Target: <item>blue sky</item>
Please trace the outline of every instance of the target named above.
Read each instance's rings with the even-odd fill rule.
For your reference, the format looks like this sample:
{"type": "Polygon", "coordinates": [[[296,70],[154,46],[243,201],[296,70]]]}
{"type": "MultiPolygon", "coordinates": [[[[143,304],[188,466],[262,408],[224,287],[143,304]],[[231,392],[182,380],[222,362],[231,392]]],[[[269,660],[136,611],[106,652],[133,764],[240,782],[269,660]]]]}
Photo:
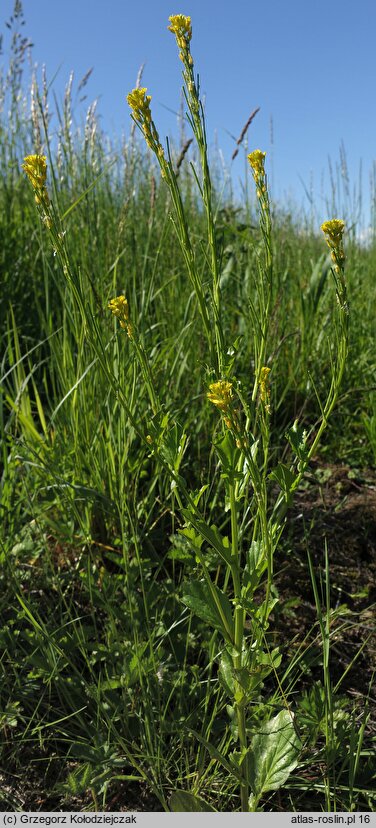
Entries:
{"type": "MultiPolygon", "coordinates": [[[[187,0],[177,5],[165,0],[105,0],[22,0],[26,24],[24,30],[34,43],[33,58],[40,65],[45,62],[50,80],[58,70],[53,87],[61,98],[71,69],[77,83],[90,67],[95,67],[87,87],[88,102],[98,96],[103,128],[111,133],[129,130],[129,118],[125,95],[134,86],[139,66],[145,62],[143,82],[152,96],[152,111],[161,135],[177,135],[177,111],[180,103],[181,69],[174,38],[167,30],[168,15],[178,13],[191,14],[193,28],[192,51],[205,99],[209,142],[217,141],[229,166],[234,144],[228,133],[238,136],[252,109],[261,106],[249,132],[249,149],[260,147],[268,152],[269,169],[275,198],[286,201],[292,196],[298,204],[306,202],[302,181],[309,190],[312,178],[319,220],[326,217],[327,209],[322,200],[323,184],[329,191],[328,156],[334,165],[339,162],[339,149],[342,141],[346,151],[352,190],[358,179],[359,163],[363,163],[363,194],[367,224],[369,203],[369,174],[376,156],[375,57],[376,8],[375,0],[284,0],[268,0],[249,2],[242,0],[187,0]]],[[[0,31],[13,8],[13,0],[3,0],[0,6],[0,31]]],[[[231,166],[235,181],[244,175],[244,166],[241,158],[231,166]]]]}

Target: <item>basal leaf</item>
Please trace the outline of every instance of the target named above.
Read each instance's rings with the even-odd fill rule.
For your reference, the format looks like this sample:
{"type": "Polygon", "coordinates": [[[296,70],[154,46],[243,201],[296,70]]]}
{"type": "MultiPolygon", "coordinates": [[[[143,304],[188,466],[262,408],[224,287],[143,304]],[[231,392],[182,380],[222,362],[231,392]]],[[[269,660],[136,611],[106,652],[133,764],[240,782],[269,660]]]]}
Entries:
{"type": "Polygon", "coordinates": [[[261,730],[252,738],[250,757],[250,781],[253,792],[252,802],[255,806],[259,799],[265,792],[278,789],[285,783],[288,777],[297,765],[301,744],[299,737],[296,733],[291,715],[287,710],[282,710],[279,714],[264,724],[261,730]]]}

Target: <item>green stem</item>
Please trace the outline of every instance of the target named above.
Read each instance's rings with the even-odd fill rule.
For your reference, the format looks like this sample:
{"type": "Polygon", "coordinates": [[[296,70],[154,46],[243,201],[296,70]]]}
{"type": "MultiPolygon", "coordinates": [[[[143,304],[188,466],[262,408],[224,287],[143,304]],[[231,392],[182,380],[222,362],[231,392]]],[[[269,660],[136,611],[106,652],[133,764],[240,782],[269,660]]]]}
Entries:
{"type": "MultiPolygon", "coordinates": [[[[249,775],[248,770],[248,757],[245,753],[244,759],[241,765],[241,770],[244,781],[241,782],[240,786],[241,808],[242,812],[249,812],[249,786],[248,779],[249,775]]],[[[239,742],[242,749],[247,750],[246,719],[244,706],[236,705],[237,718],[239,742]]]]}
{"type": "Polygon", "coordinates": [[[183,205],[179,188],[171,161],[161,164],[165,173],[165,179],[170,191],[176,214],[176,222],[174,221],[175,228],[180,244],[190,279],[196,295],[211,355],[213,361],[212,330],[205,297],[200,279],[197,273],[195,258],[190,238],[183,205]]]}
{"type": "Polygon", "coordinates": [[[215,339],[216,343],[217,369],[218,374],[222,375],[225,344],[221,321],[220,277],[218,264],[219,260],[215,230],[212,202],[212,187],[208,159],[206,132],[204,113],[194,75],[193,61],[190,60],[190,55],[188,51],[183,54],[184,69],[183,76],[186,87],[185,93],[190,115],[190,121],[199,149],[202,174],[202,189],[200,189],[205,209],[207,222],[208,241],[210,250],[210,263],[213,282],[212,287],[212,305],[214,320],[215,339]]]}
{"type": "Polygon", "coordinates": [[[232,547],[232,557],[234,564],[232,568],[235,608],[234,614],[235,640],[233,661],[235,676],[235,694],[234,703],[237,719],[240,750],[244,757],[240,767],[243,779],[240,786],[241,808],[242,812],[248,812],[249,788],[249,770],[248,765],[245,705],[246,701],[244,691],[236,675],[242,668],[242,659],[244,635],[245,612],[241,604],[241,589],[239,552],[238,529],[237,510],[234,483],[229,484],[231,519],[232,547]]]}
{"type": "Polygon", "coordinates": [[[223,361],[223,357],[225,349],[224,338],[221,323],[221,317],[220,308],[221,304],[219,275],[218,264],[218,254],[212,206],[212,190],[210,174],[207,155],[207,147],[204,121],[202,116],[202,123],[199,114],[194,121],[196,128],[196,137],[200,151],[201,163],[203,174],[203,199],[206,210],[208,237],[211,254],[211,266],[213,281],[213,303],[214,321],[219,374],[222,375],[223,361]]]}
{"type": "Polygon", "coordinates": [[[261,328],[259,335],[255,336],[255,377],[252,395],[252,402],[255,403],[258,391],[261,368],[265,365],[270,319],[270,311],[272,298],[273,276],[273,257],[271,237],[272,231],[269,200],[267,186],[267,179],[265,175],[265,191],[258,190],[259,209],[260,213],[259,224],[264,244],[264,262],[260,262],[261,277],[260,284],[258,288],[260,318],[259,323],[261,328]]]}
{"type": "MultiPolygon", "coordinates": [[[[191,243],[188,226],[181,195],[177,179],[170,156],[169,147],[168,148],[168,161],[164,156],[163,150],[156,137],[158,133],[152,120],[148,126],[152,137],[150,145],[154,152],[160,168],[162,177],[168,186],[174,207],[176,217],[173,221],[174,226],[184,258],[188,273],[195,292],[210,351],[211,360],[213,360],[214,352],[212,338],[212,329],[206,300],[201,281],[197,272],[194,251],[191,243]]],[[[132,114],[133,121],[142,132],[142,126],[132,114]]]]}
{"type": "Polygon", "coordinates": [[[155,392],[154,387],[153,380],[150,367],[146,353],[142,345],[132,336],[132,340],[140,366],[148,392],[154,416],[160,409],[160,404],[155,392]]]}

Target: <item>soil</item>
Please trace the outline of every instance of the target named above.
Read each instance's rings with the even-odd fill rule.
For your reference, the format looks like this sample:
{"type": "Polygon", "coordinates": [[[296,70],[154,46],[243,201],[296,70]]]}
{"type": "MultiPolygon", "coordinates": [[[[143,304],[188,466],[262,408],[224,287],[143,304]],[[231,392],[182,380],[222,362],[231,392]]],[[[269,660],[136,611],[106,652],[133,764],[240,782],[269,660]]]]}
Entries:
{"type": "MultiPolygon", "coordinates": [[[[283,613],[275,620],[280,636],[288,630],[286,653],[288,661],[304,640],[307,654],[305,666],[307,671],[297,685],[298,691],[312,686],[313,681],[323,681],[322,652],[322,640],[317,621],[317,612],[308,563],[308,552],[311,559],[321,605],[325,613],[326,589],[326,564],[329,573],[331,617],[330,624],[330,653],[329,668],[332,687],[338,686],[337,693],[356,703],[361,718],[367,696],[369,720],[365,730],[365,742],[369,745],[376,737],[376,701],[374,679],[376,667],[376,630],[375,617],[376,595],[376,475],[374,470],[355,472],[345,465],[316,462],[312,476],[297,494],[290,512],[286,560],[280,566],[275,578],[283,613]]],[[[308,791],[300,793],[294,790],[294,807],[301,811],[325,809],[324,797],[308,791]]],[[[291,810],[291,802],[285,790],[273,797],[271,810],[291,810]]],[[[322,781],[322,768],[310,765],[308,771],[298,774],[308,780],[322,781]]],[[[369,802],[360,796],[357,807],[358,811],[369,811],[369,802]]],[[[365,786],[373,788],[375,782],[371,767],[365,786]]]]}
{"type": "Polygon", "coordinates": [[[334,685],[353,661],[352,666],[341,683],[342,691],[355,695],[366,695],[376,666],[376,630],[375,621],[376,589],[376,474],[372,471],[354,473],[347,465],[316,464],[313,475],[304,488],[297,493],[289,518],[289,555],[275,577],[282,605],[299,595],[299,603],[289,615],[289,629],[292,638],[295,634],[301,642],[317,619],[317,614],[306,552],[310,555],[320,596],[325,602],[325,567],[326,549],[329,569],[332,641],[330,671],[334,685]]]}

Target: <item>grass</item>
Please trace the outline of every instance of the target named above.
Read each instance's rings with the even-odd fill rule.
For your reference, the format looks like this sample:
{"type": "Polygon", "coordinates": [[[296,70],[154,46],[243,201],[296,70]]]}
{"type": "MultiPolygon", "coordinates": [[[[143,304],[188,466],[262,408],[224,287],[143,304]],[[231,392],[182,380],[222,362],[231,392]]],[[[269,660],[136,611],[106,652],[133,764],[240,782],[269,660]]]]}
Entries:
{"type": "Polygon", "coordinates": [[[344,236],[351,326],[347,332],[341,248],[334,245],[334,263],[318,229],[272,207],[261,158],[252,159],[257,194],[240,205],[220,198],[221,183],[212,177],[186,19],[171,22],[182,52],[187,110],[196,143],[183,151],[162,147],[143,92],[134,98],[133,115],[152,146],[148,152],[134,127],[120,148],[101,133],[92,106],[83,131],[71,132],[71,87],[58,115],[58,142],[52,136],[47,82],[39,92],[34,80],[31,115],[22,103],[23,73],[27,42],[18,35],[23,7],[15,3],[10,68],[3,81],[5,106],[1,121],[0,240],[3,291],[1,369],[1,650],[2,806],[9,810],[100,809],[177,810],[371,810],[374,802],[374,702],[372,694],[375,505],[373,500],[357,530],[369,551],[362,570],[355,535],[346,535],[349,562],[342,568],[333,520],[353,501],[343,479],[329,486],[338,469],[371,498],[375,455],[374,246],[360,247],[352,233],[344,236]],[[48,177],[34,194],[19,165],[30,152],[47,155],[48,177]],[[124,328],[108,309],[109,301],[124,294],[129,306],[116,305],[124,328]]]}

